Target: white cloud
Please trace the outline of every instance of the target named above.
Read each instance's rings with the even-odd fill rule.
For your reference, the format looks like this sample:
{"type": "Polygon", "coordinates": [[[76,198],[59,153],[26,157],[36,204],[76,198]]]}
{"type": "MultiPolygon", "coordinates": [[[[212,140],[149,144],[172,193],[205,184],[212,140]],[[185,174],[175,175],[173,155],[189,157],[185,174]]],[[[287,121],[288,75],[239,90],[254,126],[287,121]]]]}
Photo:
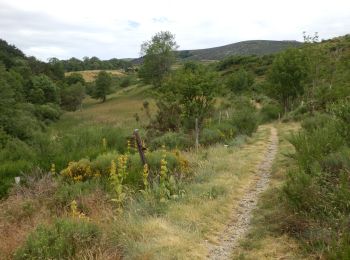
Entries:
{"type": "Polygon", "coordinates": [[[101,58],[124,57],[134,57],[138,56],[141,43],[160,30],[168,30],[174,33],[181,49],[191,49],[213,47],[244,40],[258,39],[293,40],[302,40],[302,32],[306,31],[310,33],[317,31],[322,38],[328,38],[349,33],[350,23],[350,1],[346,0],[321,1],[311,0],[307,1],[297,0],[292,1],[270,0],[243,0],[239,1],[231,0],[202,1],[168,0],[130,0],[126,1],[104,0],[97,1],[87,0],[64,0],[56,1],[34,0],[0,0],[0,37],[24,50],[27,55],[34,55],[44,60],[55,55],[60,58],[91,56],[97,56],[101,58]]]}

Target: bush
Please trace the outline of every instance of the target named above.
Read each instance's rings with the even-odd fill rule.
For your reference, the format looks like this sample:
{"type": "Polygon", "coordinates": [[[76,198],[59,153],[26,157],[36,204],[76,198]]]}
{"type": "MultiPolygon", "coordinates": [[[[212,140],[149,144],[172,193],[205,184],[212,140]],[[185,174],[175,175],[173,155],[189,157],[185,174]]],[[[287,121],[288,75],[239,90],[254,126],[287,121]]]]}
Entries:
{"type": "Polygon", "coordinates": [[[238,134],[251,136],[253,132],[255,132],[258,126],[259,122],[257,114],[254,108],[248,107],[243,107],[243,108],[236,110],[233,115],[230,123],[237,128],[237,130],[238,134]]]}
{"type": "Polygon", "coordinates": [[[94,172],[97,173],[101,174],[103,176],[108,176],[110,171],[111,161],[113,160],[115,161],[118,157],[119,154],[116,152],[108,152],[100,155],[94,160],[91,162],[91,166],[94,172]]]}
{"type": "Polygon", "coordinates": [[[225,140],[225,135],[218,129],[208,128],[204,128],[201,132],[199,141],[201,145],[209,145],[217,143],[222,141],[225,140]]]}
{"type": "Polygon", "coordinates": [[[37,105],[35,108],[35,115],[42,121],[56,121],[60,118],[61,112],[61,111],[58,105],[50,103],[42,105],[37,105]]]}
{"type": "Polygon", "coordinates": [[[16,138],[12,138],[8,139],[4,147],[0,151],[0,155],[1,161],[6,160],[23,160],[34,161],[35,159],[35,150],[31,148],[28,144],[16,138]]]}
{"type": "Polygon", "coordinates": [[[294,146],[297,152],[293,156],[296,160],[298,164],[305,172],[310,173],[313,167],[317,167],[323,158],[329,155],[330,153],[335,152],[341,148],[344,144],[344,140],[339,134],[334,124],[331,124],[326,127],[317,129],[310,133],[305,131],[297,134],[293,135],[290,141],[294,146]]]}
{"type": "Polygon", "coordinates": [[[226,84],[229,89],[235,93],[239,93],[240,92],[249,90],[249,88],[253,85],[254,81],[254,78],[252,74],[243,69],[242,69],[237,72],[236,72],[231,75],[230,76],[227,81],[226,84]]]}
{"type": "Polygon", "coordinates": [[[120,82],[120,87],[125,88],[131,85],[132,84],[132,80],[129,76],[127,77],[123,77],[120,82]]]}
{"type": "MultiPolygon", "coordinates": [[[[296,150],[292,156],[295,160],[298,167],[289,173],[282,193],[286,203],[286,208],[290,215],[288,219],[294,219],[291,227],[286,227],[306,243],[308,249],[320,255],[330,259],[347,259],[349,255],[349,241],[348,236],[349,232],[350,196],[349,182],[350,172],[350,149],[346,142],[347,134],[346,128],[348,124],[346,113],[347,108],[342,102],[329,108],[332,114],[316,114],[312,117],[306,119],[302,122],[303,130],[290,139],[296,150]]],[[[287,226],[292,223],[286,219],[287,226]]]]}
{"type": "Polygon", "coordinates": [[[350,173],[350,149],[346,147],[343,148],[338,151],[333,153],[331,153],[327,156],[324,157],[320,162],[321,167],[323,171],[338,175],[343,171],[349,171],[350,173]]]}
{"type": "Polygon", "coordinates": [[[2,161],[0,165],[0,198],[1,198],[5,197],[8,193],[9,190],[15,182],[14,177],[23,175],[22,174],[22,173],[27,171],[33,167],[32,162],[24,160],[18,160],[12,161],[2,161]]]}
{"type": "Polygon", "coordinates": [[[236,136],[237,132],[237,128],[228,121],[224,121],[219,124],[213,125],[212,128],[214,128],[218,129],[221,134],[222,134],[224,139],[230,139],[236,136]]]}
{"type": "Polygon", "coordinates": [[[335,116],[337,117],[338,121],[337,128],[338,126],[339,132],[346,140],[348,145],[350,145],[350,101],[349,99],[347,100],[337,102],[339,103],[334,104],[329,107],[329,111],[335,116]]]}
{"type": "Polygon", "coordinates": [[[301,125],[303,128],[304,129],[309,132],[312,132],[320,128],[323,128],[327,126],[330,122],[334,122],[334,120],[335,118],[328,114],[315,114],[314,116],[310,117],[307,118],[302,121],[301,125]]]}
{"type": "Polygon", "coordinates": [[[269,104],[264,105],[260,111],[261,121],[264,122],[269,122],[278,119],[283,112],[283,110],[280,105],[276,104],[269,103],[269,104]]]}
{"type": "Polygon", "coordinates": [[[189,136],[182,133],[170,132],[168,132],[160,136],[152,139],[150,143],[150,147],[153,151],[154,150],[161,148],[164,144],[167,149],[181,149],[179,150],[185,149],[189,147],[194,144],[191,141],[189,136]]]}
{"type": "Polygon", "coordinates": [[[22,248],[17,251],[15,255],[15,259],[66,259],[74,257],[79,251],[90,247],[97,242],[100,236],[100,232],[97,226],[89,222],[66,219],[59,219],[51,226],[39,226],[35,231],[30,234],[22,248]]]}
{"type": "Polygon", "coordinates": [[[95,176],[98,176],[92,170],[90,161],[87,159],[82,159],[77,162],[71,162],[69,163],[67,168],[63,170],[62,170],[60,174],[66,179],[70,181],[84,181],[90,179],[95,176]]]}
{"type": "MultiPolygon", "coordinates": [[[[169,172],[169,176],[173,176],[177,179],[188,176],[190,172],[189,164],[187,160],[181,156],[179,152],[175,151],[176,152],[166,152],[167,168],[169,172]]],[[[143,166],[141,162],[140,158],[138,154],[134,154],[129,157],[128,175],[126,178],[125,183],[131,185],[138,187],[142,187],[142,182],[143,166]]],[[[149,167],[149,171],[153,178],[154,179],[160,172],[161,161],[164,155],[164,151],[159,150],[147,153],[146,152],[146,157],[147,163],[149,167]]]]}
{"type": "Polygon", "coordinates": [[[51,208],[57,208],[61,209],[67,207],[73,200],[77,200],[80,197],[87,194],[91,193],[100,187],[100,183],[98,181],[94,180],[90,180],[90,181],[83,182],[79,182],[71,183],[61,182],[53,197],[51,208]]]}

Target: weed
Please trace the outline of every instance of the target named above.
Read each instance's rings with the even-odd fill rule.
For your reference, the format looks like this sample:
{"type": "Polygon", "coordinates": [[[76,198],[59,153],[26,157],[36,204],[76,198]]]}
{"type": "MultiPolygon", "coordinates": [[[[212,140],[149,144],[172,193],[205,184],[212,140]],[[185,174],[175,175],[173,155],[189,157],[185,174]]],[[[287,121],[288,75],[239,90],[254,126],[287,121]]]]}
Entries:
{"type": "Polygon", "coordinates": [[[59,219],[51,226],[47,226],[41,225],[32,233],[28,237],[25,243],[15,254],[15,259],[65,259],[74,257],[80,250],[90,247],[97,242],[100,236],[100,232],[97,226],[91,223],[84,221],[65,219],[59,219]]]}

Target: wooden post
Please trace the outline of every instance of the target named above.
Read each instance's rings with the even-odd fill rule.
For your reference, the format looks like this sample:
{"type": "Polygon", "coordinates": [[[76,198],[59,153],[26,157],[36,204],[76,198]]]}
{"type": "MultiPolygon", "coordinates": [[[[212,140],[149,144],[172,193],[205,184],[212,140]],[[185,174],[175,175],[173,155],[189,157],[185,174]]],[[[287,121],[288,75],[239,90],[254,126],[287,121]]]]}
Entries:
{"type": "Polygon", "coordinates": [[[198,122],[198,118],[196,118],[195,121],[195,137],[196,141],[195,139],[196,152],[198,153],[199,141],[199,129],[198,122]]]}
{"type": "Polygon", "coordinates": [[[139,135],[138,129],[135,129],[133,134],[134,134],[137,146],[138,151],[141,159],[142,164],[145,165],[147,163],[146,160],[145,155],[144,153],[141,139],[139,135]]]}
{"type": "Polygon", "coordinates": [[[221,120],[222,112],[220,110],[219,117],[219,126],[221,124],[221,120]]]}

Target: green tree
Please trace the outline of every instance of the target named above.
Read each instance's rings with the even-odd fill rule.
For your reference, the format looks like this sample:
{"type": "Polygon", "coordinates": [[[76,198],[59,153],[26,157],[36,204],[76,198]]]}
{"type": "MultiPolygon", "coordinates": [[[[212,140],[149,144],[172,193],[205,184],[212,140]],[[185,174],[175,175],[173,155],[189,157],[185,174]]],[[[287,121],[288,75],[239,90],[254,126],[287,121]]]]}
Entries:
{"type": "Polygon", "coordinates": [[[161,86],[165,78],[170,72],[172,64],[176,61],[175,53],[174,52],[178,47],[176,43],[174,35],[167,31],[162,31],[151,37],[153,38],[149,41],[144,42],[141,46],[141,55],[143,55],[143,63],[140,69],[139,74],[142,79],[147,83],[153,84],[154,86],[159,87],[161,86]]]}
{"type": "Polygon", "coordinates": [[[101,99],[103,103],[104,102],[106,101],[106,96],[111,93],[112,78],[111,78],[110,74],[105,71],[100,71],[98,74],[98,75],[95,82],[95,89],[94,89],[92,97],[97,99],[101,99]]]}
{"type": "Polygon", "coordinates": [[[184,65],[184,67],[176,72],[167,83],[166,88],[170,92],[175,96],[181,108],[183,125],[189,129],[193,129],[195,125],[195,119],[197,118],[200,126],[204,119],[209,116],[213,109],[214,99],[214,95],[217,89],[215,82],[215,73],[209,71],[207,67],[193,62],[189,62],[184,65]]]}
{"type": "Polygon", "coordinates": [[[63,65],[60,61],[59,59],[55,58],[50,58],[49,61],[50,68],[52,75],[55,80],[60,80],[64,79],[64,69],[63,65]]]}
{"type": "Polygon", "coordinates": [[[68,86],[64,87],[61,92],[61,106],[65,109],[69,111],[74,111],[81,107],[85,94],[85,89],[84,85],[79,82],[76,83],[68,86]]]}
{"type": "Polygon", "coordinates": [[[77,84],[78,83],[82,83],[80,84],[85,85],[86,83],[83,77],[80,73],[73,73],[69,74],[69,75],[65,77],[65,82],[69,85],[77,84]]]}
{"type": "Polygon", "coordinates": [[[59,103],[59,90],[57,86],[53,82],[50,78],[45,75],[41,75],[32,77],[31,82],[27,95],[28,95],[28,99],[31,103],[38,104],[49,103],[47,102],[54,103],[59,103]]]}
{"type": "Polygon", "coordinates": [[[284,52],[278,55],[273,62],[272,67],[269,73],[268,78],[267,91],[269,95],[279,101],[283,106],[286,112],[290,109],[293,101],[297,97],[303,94],[304,90],[303,81],[306,75],[303,57],[299,49],[289,49],[284,52]]]}
{"type": "Polygon", "coordinates": [[[12,110],[15,103],[15,93],[13,89],[8,83],[6,79],[8,73],[6,72],[5,68],[1,63],[0,65],[0,120],[2,127],[4,122],[3,121],[7,119],[11,113],[11,109],[12,110]]]}
{"type": "Polygon", "coordinates": [[[230,75],[226,83],[227,87],[235,93],[238,93],[246,90],[253,85],[254,81],[254,78],[252,74],[243,69],[240,69],[240,70],[230,75]]]}

